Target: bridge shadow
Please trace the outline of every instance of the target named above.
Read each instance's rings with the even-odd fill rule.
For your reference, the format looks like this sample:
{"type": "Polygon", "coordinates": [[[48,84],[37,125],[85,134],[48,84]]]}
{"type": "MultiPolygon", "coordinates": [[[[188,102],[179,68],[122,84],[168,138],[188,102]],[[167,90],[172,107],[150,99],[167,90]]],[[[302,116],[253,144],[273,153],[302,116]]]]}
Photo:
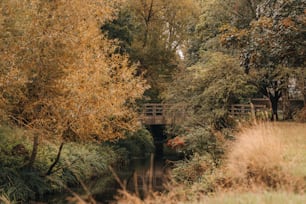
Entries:
{"type": "Polygon", "coordinates": [[[166,126],[164,125],[146,125],[146,128],[150,131],[152,135],[154,140],[155,150],[155,157],[158,158],[162,158],[164,156],[163,145],[167,138],[165,131],[166,126]]]}

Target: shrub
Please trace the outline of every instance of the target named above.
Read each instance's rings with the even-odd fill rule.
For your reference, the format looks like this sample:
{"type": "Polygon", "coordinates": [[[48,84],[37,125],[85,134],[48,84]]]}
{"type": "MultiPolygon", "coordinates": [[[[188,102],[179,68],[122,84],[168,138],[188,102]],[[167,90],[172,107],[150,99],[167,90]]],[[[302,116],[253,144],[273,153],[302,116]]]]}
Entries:
{"type": "Polygon", "coordinates": [[[53,169],[53,173],[49,176],[45,175],[48,169],[56,157],[59,145],[41,140],[36,160],[32,169],[23,168],[25,163],[23,154],[16,154],[12,149],[17,146],[22,147],[26,150],[30,151],[31,143],[21,129],[13,129],[6,127],[0,127],[0,195],[5,195],[9,200],[24,203],[33,200],[42,199],[48,193],[56,193],[64,190],[64,186],[71,187],[80,184],[80,178],[84,183],[96,177],[105,178],[105,184],[109,182],[109,177],[108,166],[115,163],[119,158],[118,153],[112,147],[107,144],[89,143],[66,143],[63,148],[61,156],[59,161],[53,169]]]}
{"type": "Polygon", "coordinates": [[[172,171],[172,176],[177,182],[182,183],[189,184],[193,184],[193,183],[201,180],[204,174],[210,174],[215,167],[214,161],[212,159],[209,155],[199,156],[201,155],[196,154],[189,160],[185,160],[179,161],[175,163],[175,166],[172,171]]]}
{"type": "Polygon", "coordinates": [[[207,154],[211,155],[210,156],[216,164],[219,163],[219,162],[221,158],[224,153],[224,147],[225,141],[222,135],[212,131],[212,129],[208,128],[199,127],[190,131],[186,136],[186,152],[197,153],[201,155],[207,154]]]}
{"type": "Polygon", "coordinates": [[[46,193],[51,190],[51,187],[47,180],[40,176],[38,172],[33,170],[21,169],[14,169],[13,167],[9,167],[1,166],[0,169],[0,184],[1,188],[0,193],[2,194],[6,194],[9,199],[17,201],[21,201],[25,202],[29,199],[35,199],[40,198],[46,193]]]}
{"type": "Polygon", "coordinates": [[[14,130],[6,126],[0,126],[0,164],[1,162],[2,166],[6,166],[9,163],[13,164],[17,167],[24,165],[26,157],[27,157],[26,152],[30,150],[28,148],[27,146],[29,142],[28,140],[24,139],[22,137],[24,133],[21,129],[14,129],[14,130]],[[18,151],[16,147],[21,145],[23,149],[24,147],[24,152],[18,151]]]}
{"type": "MultiPolygon", "coordinates": [[[[58,183],[62,183],[65,185],[71,186],[79,184],[79,179],[82,179],[83,182],[102,175],[104,172],[108,171],[108,166],[115,162],[118,158],[115,152],[112,148],[107,145],[99,144],[94,143],[90,144],[66,143],[63,148],[61,157],[58,163],[54,169],[54,171],[49,178],[56,184],[58,183]]],[[[61,186],[57,185],[53,187],[58,189],[56,190],[61,190],[61,186]]],[[[41,164],[42,167],[44,162],[40,160],[36,162],[41,164]]],[[[46,168],[45,170],[42,172],[46,172],[46,168]]]]}
{"type": "Polygon", "coordinates": [[[114,144],[118,147],[116,148],[122,148],[126,150],[130,158],[131,157],[142,157],[150,155],[154,150],[154,144],[153,137],[150,133],[149,131],[144,128],[142,128],[137,131],[132,133],[128,133],[126,138],[125,139],[121,139],[114,144]]]}

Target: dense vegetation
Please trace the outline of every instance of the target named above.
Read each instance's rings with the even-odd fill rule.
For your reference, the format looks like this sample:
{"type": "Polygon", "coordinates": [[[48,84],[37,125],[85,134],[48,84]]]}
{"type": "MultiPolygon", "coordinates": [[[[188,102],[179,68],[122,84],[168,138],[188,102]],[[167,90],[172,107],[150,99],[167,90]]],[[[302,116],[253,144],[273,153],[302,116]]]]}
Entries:
{"type": "MultiPolygon", "coordinates": [[[[95,203],[93,196],[97,189],[103,190],[110,181],[109,166],[118,167],[127,166],[130,158],[147,156],[154,151],[153,138],[147,130],[141,126],[138,112],[142,104],[148,102],[164,102],[171,105],[170,111],[182,110],[185,117],[167,128],[170,147],[184,154],[185,159],[174,164],[169,192],[159,195],[153,193],[144,202],[196,202],[206,201],[219,203],[218,199],[205,198],[211,194],[227,194],[227,191],[234,191],[234,197],[241,190],[246,195],[256,196],[256,189],[278,192],[266,195],[279,197],[279,191],[285,191],[296,200],[305,199],[305,173],[291,158],[291,149],[300,149],[299,144],[290,140],[286,150],[280,148],[288,136],[296,137],[301,144],[305,144],[305,126],[297,124],[258,125],[253,113],[247,118],[236,118],[229,114],[230,104],[249,104],[252,97],[265,97],[270,101],[271,109],[269,113],[263,112],[261,119],[280,120],[279,113],[282,109],[282,119],[306,122],[306,107],[300,110],[292,106],[290,99],[298,99],[305,104],[306,98],[305,44],[306,2],[297,0],[135,0],[94,1],[0,0],[0,202],[28,202],[32,200],[40,200],[64,190],[69,191],[76,186],[82,186],[89,203],[95,203]],[[89,182],[98,178],[102,180],[94,188],[88,189],[89,182]],[[279,130],[293,131],[283,135],[279,130]],[[289,164],[295,165],[291,170],[285,167],[289,164]],[[293,132],[294,127],[302,132],[293,132]],[[303,194],[300,198],[293,193],[303,194]],[[250,126],[248,130],[240,126],[250,126]],[[269,137],[260,139],[264,134],[269,137]],[[293,169],[301,173],[290,172],[293,169]]],[[[130,194],[123,191],[123,202],[143,202],[130,194]]],[[[70,192],[79,202],[85,202],[78,193],[70,192]]],[[[304,152],[298,152],[297,161],[306,162],[298,156],[304,152]]]]}
{"type": "Polygon", "coordinates": [[[226,156],[222,161],[222,165],[216,166],[211,158],[207,154],[201,155],[197,154],[189,160],[176,163],[175,167],[172,171],[172,179],[165,193],[153,193],[144,200],[141,200],[131,193],[126,192],[122,192],[122,196],[117,203],[134,203],[138,204],[168,203],[237,203],[241,202],[246,203],[302,203],[306,201],[305,190],[306,186],[305,177],[306,173],[305,168],[306,163],[305,158],[305,135],[306,127],[304,123],[282,123],[268,124],[264,123],[243,129],[237,136],[236,140],[229,143],[227,148],[226,156]]]}
{"type": "Polygon", "coordinates": [[[1,32],[0,36],[1,58],[0,86],[1,92],[0,101],[1,117],[4,129],[10,125],[13,131],[4,131],[1,135],[3,141],[1,151],[1,175],[1,192],[11,199],[18,201],[27,201],[66,185],[75,184],[78,178],[88,179],[106,171],[109,165],[116,162],[120,155],[115,154],[112,147],[101,146],[102,141],[113,141],[132,133],[140,128],[137,119],[136,106],[136,99],[140,99],[147,86],[142,76],[136,75],[136,66],[129,61],[127,54],[121,54],[114,52],[119,44],[114,40],[109,40],[100,32],[100,26],[115,18],[117,1],[107,2],[84,2],[77,0],[67,2],[61,1],[1,1],[1,32]],[[14,140],[15,128],[23,131],[19,139],[14,140]],[[62,180],[55,186],[48,180],[49,176],[54,181],[62,180]],[[32,140],[32,148],[27,140],[32,140]],[[14,159],[15,154],[23,154],[14,159]]]}
{"type": "Polygon", "coordinates": [[[75,186],[79,186],[85,183],[86,188],[78,192],[82,195],[87,187],[92,195],[103,194],[107,188],[106,187],[115,183],[108,166],[112,166],[115,169],[123,168],[129,164],[129,159],[133,156],[145,156],[151,154],[154,150],[152,138],[149,132],[141,128],[139,131],[129,135],[124,141],[115,143],[106,142],[102,143],[86,142],[87,143],[72,142],[66,143],[62,151],[60,159],[54,168],[49,172],[58,152],[58,143],[52,143],[46,140],[41,141],[37,154],[35,163],[31,169],[25,167],[30,156],[31,148],[31,137],[25,137],[29,132],[23,129],[11,128],[4,126],[0,126],[0,160],[1,166],[0,177],[1,195],[9,200],[19,202],[28,202],[29,199],[34,200],[47,200],[66,192],[75,186]]]}

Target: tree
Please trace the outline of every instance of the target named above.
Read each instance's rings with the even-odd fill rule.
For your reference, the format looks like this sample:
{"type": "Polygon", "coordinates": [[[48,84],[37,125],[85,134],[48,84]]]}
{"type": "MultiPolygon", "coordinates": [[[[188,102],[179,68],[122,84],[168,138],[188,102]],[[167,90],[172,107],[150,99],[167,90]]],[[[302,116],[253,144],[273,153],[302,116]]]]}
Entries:
{"type": "Polygon", "coordinates": [[[304,37],[305,33],[303,27],[305,27],[305,21],[304,14],[305,2],[301,1],[262,1],[257,8],[256,19],[250,23],[250,27],[242,30],[231,26],[223,28],[224,33],[221,40],[225,46],[233,46],[243,48],[241,64],[245,67],[245,72],[249,74],[250,78],[249,82],[257,86],[259,91],[264,95],[269,98],[272,106],[271,120],[278,119],[277,111],[279,99],[282,97],[285,108],[285,118],[289,118],[288,89],[289,78],[295,77],[305,66],[305,41],[304,37]]]}
{"type": "Polygon", "coordinates": [[[177,107],[185,107],[187,117],[184,121],[183,125],[190,128],[195,126],[208,127],[212,126],[217,129],[231,127],[231,120],[228,114],[228,109],[231,104],[238,102],[254,90],[252,86],[247,85],[246,78],[242,68],[239,65],[238,59],[219,52],[206,52],[201,58],[202,60],[195,65],[180,73],[177,78],[169,88],[166,97],[167,102],[175,105],[171,109],[177,109],[177,107]]]}
{"type": "Polygon", "coordinates": [[[250,97],[254,92],[254,86],[251,84],[247,84],[247,75],[242,73],[243,69],[239,67],[239,57],[241,45],[233,47],[225,47],[223,43],[223,33],[226,28],[230,29],[235,28],[235,34],[239,37],[245,37],[245,30],[249,27],[249,23],[256,18],[255,12],[257,4],[261,1],[251,0],[242,0],[236,1],[228,0],[224,1],[216,0],[199,0],[201,7],[201,13],[200,18],[193,32],[195,37],[190,40],[187,58],[187,66],[191,66],[187,70],[183,69],[164,96],[172,103],[176,103],[180,106],[187,107],[189,115],[195,120],[187,120],[185,121],[194,125],[199,123],[206,127],[212,125],[218,126],[218,128],[226,127],[229,120],[227,111],[230,104],[242,101],[247,102],[243,97],[250,97]],[[198,76],[196,81],[195,73],[203,73],[198,76]],[[238,90],[232,90],[234,86],[238,90]],[[226,82],[221,83],[222,79],[226,82]],[[239,25],[239,28],[234,27],[239,25]],[[231,94],[228,97],[227,93],[231,94]]]}
{"type": "Polygon", "coordinates": [[[121,18],[108,24],[103,29],[107,31],[110,38],[117,38],[123,41],[123,50],[127,50],[133,62],[139,62],[138,71],[144,74],[152,89],[147,91],[146,95],[150,97],[152,101],[160,101],[159,95],[165,88],[168,82],[172,80],[172,74],[182,61],[177,53],[179,50],[182,54],[185,50],[185,47],[189,39],[190,29],[194,26],[197,19],[198,8],[195,0],[181,1],[169,0],[165,1],[157,0],[130,0],[121,7],[121,18]],[[123,30],[124,35],[121,34],[123,30]]]}
{"type": "Polygon", "coordinates": [[[205,51],[213,51],[222,52],[231,55],[239,56],[240,51],[238,47],[223,47],[220,40],[222,36],[224,29],[229,27],[233,27],[237,29],[245,29],[249,27],[252,20],[256,19],[256,12],[257,5],[263,0],[198,0],[201,5],[201,14],[198,22],[196,26],[194,31],[195,33],[188,48],[188,66],[195,64],[200,58],[200,52],[205,51]]]}
{"type": "MultiPolygon", "coordinates": [[[[129,54],[130,56],[131,57],[133,51],[131,46],[132,44],[134,32],[136,32],[135,24],[133,24],[133,17],[131,11],[123,4],[124,5],[120,7],[119,12],[117,18],[116,18],[110,22],[105,23],[101,28],[102,32],[104,32],[106,36],[110,39],[114,40],[115,39],[119,41],[118,51],[117,49],[116,52],[118,53],[125,54],[129,54]]],[[[133,58],[129,59],[133,60],[133,58]]]]}
{"type": "Polygon", "coordinates": [[[5,114],[17,124],[36,131],[34,139],[34,144],[29,166],[33,165],[37,151],[39,135],[50,140],[60,140],[64,141],[79,140],[85,141],[92,140],[112,140],[123,137],[126,131],[135,129],[138,123],[136,114],[133,108],[136,99],[141,97],[146,86],[142,78],[135,76],[136,67],[130,63],[127,56],[114,53],[117,46],[116,42],[107,39],[100,32],[101,25],[116,16],[114,7],[119,1],[105,1],[101,2],[95,1],[86,2],[78,0],[64,1],[39,1],[33,0],[29,1],[1,1],[2,14],[1,19],[4,24],[4,29],[0,37],[1,49],[10,48],[1,54],[1,78],[6,80],[13,71],[18,80],[25,83],[17,83],[19,92],[15,93],[15,89],[7,89],[14,81],[2,84],[0,88],[6,92],[2,96],[5,102],[5,114]]]}
{"type": "Polygon", "coordinates": [[[256,80],[255,82],[262,93],[270,99],[272,107],[272,119],[278,119],[277,107],[278,102],[281,96],[286,104],[288,100],[288,85],[289,77],[295,74],[305,67],[305,33],[304,28],[306,23],[304,15],[306,3],[302,1],[266,1],[259,6],[257,16],[258,20],[252,23],[249,35],[248,45],[243,54],[243,62],[246,72],[253,76],[256,80]]]}

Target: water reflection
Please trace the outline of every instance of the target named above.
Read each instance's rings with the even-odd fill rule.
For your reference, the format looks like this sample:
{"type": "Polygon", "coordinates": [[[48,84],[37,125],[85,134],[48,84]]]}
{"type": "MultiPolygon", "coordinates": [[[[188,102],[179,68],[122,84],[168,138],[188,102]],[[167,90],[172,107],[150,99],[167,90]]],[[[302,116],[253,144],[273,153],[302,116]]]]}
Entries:
{"type": "MultiPolygon", "coordinates": [[[[168,178],[168,173],[169,169],[165,167],[165,162],[160,158],[149,157],[142,158],[135,158],[131,159],[130,164],[124,168],[115,170],[121,182],[125,184],[126,190],[132,193],[137,195],[142,198],[146,196],[150,191],[160,191],[164,190],[164,184],[168,178]]],[[[121,189],[120,185],[115,181],[114,176],[110,175],[111,182],[109,181],[107,186],[102,186],[106,177],[98,179],[91,183],[91,189],[99,189],[95,192],[91,191],[94,197],[99,203],[107,203],[111,202],[119,189],[121,189]],[[103,192],[101,191],[103,188],[103,192]]]]}
{"type": "MultiPolygon", "coordinates": [[[[135,194],[142,198],[146,196],[150,191],[160,191],[164,190],[163,185],[167,179],[168,170],[165,166],[164,160],[160,158],[155,158],[150,156],[143,158],[132,158],[129,165],[123,168],[114,170],[117,174],[121,181],[125,183],[127,191],[135,194]]],[[[102,175],[98,178],[96,178],[86,183],[86,186],[92,195],[95,200],[100,204],[107,204],[114,201],[114,197],[121,188],[117,181],[115,180],[113,175],[109,172],[108,174],[102,175]]],[[[71,197],[71,193],[65,192],[67,193],[63,193],[55,195],[51,195],[46,199],[46,203],[50,203],[63,204],[68,203],[67,198],[71,197]]],[[[85,191],[80,187],[70,189],[79,195],[86,195],[85,191]]],[[[85,196],[84,197],[80,196],[85,199],[87,197],[85,196]]]]}

